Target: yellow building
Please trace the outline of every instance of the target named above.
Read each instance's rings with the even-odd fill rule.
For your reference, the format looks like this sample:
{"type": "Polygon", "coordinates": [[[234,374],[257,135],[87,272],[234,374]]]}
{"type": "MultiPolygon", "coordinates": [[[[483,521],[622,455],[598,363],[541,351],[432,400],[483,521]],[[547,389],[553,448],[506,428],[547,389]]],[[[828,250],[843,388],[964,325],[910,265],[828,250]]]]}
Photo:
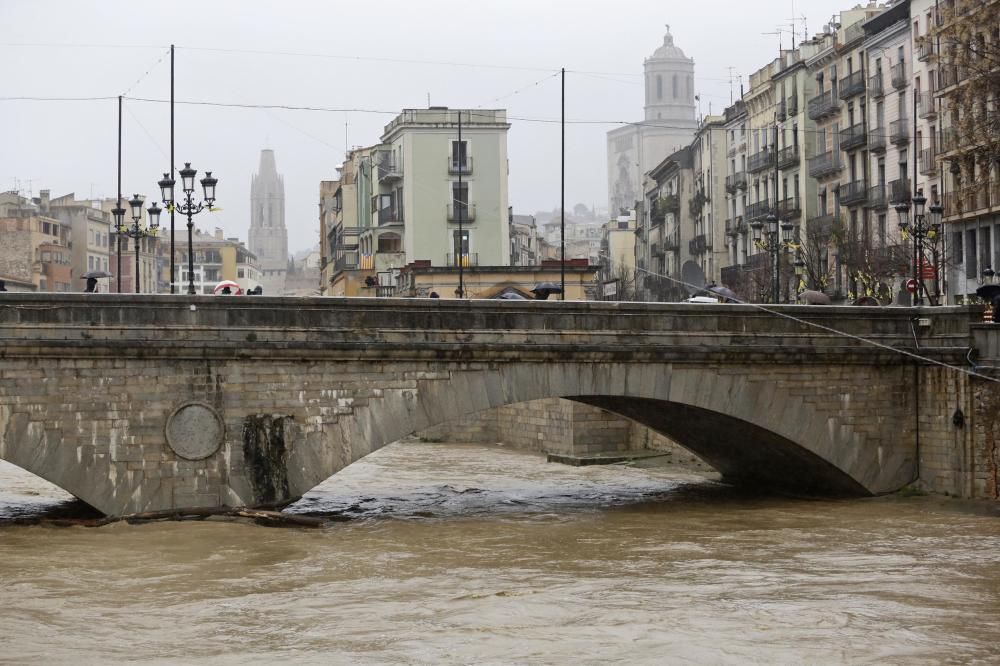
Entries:
{"type": "MultiPolygon", "coordinates": [[[[466,299],[494,299],[505,293],[513,292],[530,299],[535,298],[531,291],[539,284],[545,282],[560,284],[561,276],[559,261],[543,261],[541,266],[501,266],[493,267],[471,266],[463,270],[462,278],[466,299]]],[[[458,299],[459,275],[457,267],[445,266],[431,266],[429,262],[414,262],[387,277],[394,283],[376,286],[383,296],[428,298],[433,293],[444,299],[458,299]]],[[[566,285],[565,300],[594,300],[598,268],[584,259],[567,260],[565,269],[566,285]]],[[[552,295],[550,300],[560,300],[560,295],[552,295]]],[[[379,279],[383,284],[388,281],[380,274],[379,279]]],[[[370,292],[357,295],[375,295],[370,292]]]]}

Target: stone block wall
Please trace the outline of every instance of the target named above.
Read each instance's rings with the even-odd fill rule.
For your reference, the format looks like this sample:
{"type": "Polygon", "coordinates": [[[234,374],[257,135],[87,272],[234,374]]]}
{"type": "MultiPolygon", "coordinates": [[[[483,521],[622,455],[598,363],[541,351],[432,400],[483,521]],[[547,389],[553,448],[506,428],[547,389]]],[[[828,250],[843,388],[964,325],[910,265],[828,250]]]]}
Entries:
{"type": "Polygon", "coordinates": [[[563,399],[554,398],[526,402],[483,411],[461,419],[456,419],[417,433],[422,438],[435,441],[488,444],[501,443],[518,449],[581,456],[628,451],[649,450],[676,453],[685,456],[695,457],[667,438],[642,425],[596,407],[563,399]]]}

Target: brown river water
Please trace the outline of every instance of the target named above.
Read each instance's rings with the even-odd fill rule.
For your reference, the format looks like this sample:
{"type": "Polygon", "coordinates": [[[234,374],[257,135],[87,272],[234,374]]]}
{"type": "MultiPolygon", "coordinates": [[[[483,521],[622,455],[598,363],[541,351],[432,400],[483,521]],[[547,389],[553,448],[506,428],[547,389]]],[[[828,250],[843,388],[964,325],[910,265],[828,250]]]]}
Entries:
{"type": "Polygon", "coordinates": [[[236,522],[119,523],[99,528],[24,526],[10,520],[62,511],[67,496],[36,478],[0,462],[0,662],[77,664],[114,662],[238,664],[261,663],[367,664],[826,664],[881,664],[1000,663],[1000,515],[994,506],[930,497],[822,501],[750,495],[673,467],[652,465],[575,468],[552,464],[535,454],[498,448],[413,442],[393,445],[346,469],[289,510],[350,518],[321,529],[271,528],[236,522]]]}

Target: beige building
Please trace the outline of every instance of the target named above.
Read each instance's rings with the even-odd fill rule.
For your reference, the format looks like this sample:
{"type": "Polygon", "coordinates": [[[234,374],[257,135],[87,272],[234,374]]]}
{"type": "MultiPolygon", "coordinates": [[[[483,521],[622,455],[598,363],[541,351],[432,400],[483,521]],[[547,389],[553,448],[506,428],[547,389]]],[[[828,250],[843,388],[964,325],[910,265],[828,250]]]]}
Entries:
{"type": "MultiPolygon", "coordinates": [[[[244,292],[261,286],[264,290],[263,295],[282,295],[268,293],[262,282],[262,274],[257,258],[242,241],[235,237],[225,238],[222,228],[215,228],[214,234],[204,233],[196,228],[193,232],[193,269],[195,294],[212,294],[215,287],[223,280],[230,280],[236,282],[244,292]]],[[[187,228],[175,230],[175,248],[178,254],[177,261],[177,273],[179,277],[178,293],[187,293],[188,283],[188,257],[187,228]]],[[[161,242],[165,245],[169,245],[169,229],[161,242]]]]}
{"type": "MultiPolygon", "coordinates": [[[[91,271],[111,271],[112,215],[102,210],[100,201],[76,200],[73,193],[49,200],[49,191],[43,190],[40,195],[50,214],[70,226],[72,242],[72,263],[74,276],[79,279],[83,275],[91,271]]],[[[112,278],[99,278],[97,287],[100,292],[108,292],[112,290],[112,278]]],[[[86,281],[80,280],[79,286],[83,287],[86,281]]]]}
{"type": "Polygon", "coordinates": [[[39,291],[64,292],[82,290],[84,284],[74,285],[73,279],[70,225],[42,211],[42,199],[32,200],[21,196],[16,192],[0,193],[0,274],[0,280],[4,280],[7,289],[11,291],[39,291]]]}
{"type": "Polygon", "coordinates": [[[665,159],[647,174],[644,187],[645,195],[637,219],[636,240],[636,263],[639,276],[637,288],[639,299],[647,301],[679,301],[691,292],[684,282],[698,282],[701,268],[691,260],[690,249],[694,229],[690,204],[695,192],[695,173],[691,147],[686,147],[665,159]]]}

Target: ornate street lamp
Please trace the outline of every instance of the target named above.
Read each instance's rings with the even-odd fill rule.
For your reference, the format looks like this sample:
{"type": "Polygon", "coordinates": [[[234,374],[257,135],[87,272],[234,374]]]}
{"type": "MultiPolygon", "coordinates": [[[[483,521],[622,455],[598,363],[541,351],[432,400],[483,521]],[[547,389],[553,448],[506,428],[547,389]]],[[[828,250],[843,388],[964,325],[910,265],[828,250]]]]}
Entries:
{"type": "Polygon", "coordinates": [[[795,224],[788,220],[782,221],[773,213],[769,213],[764,220],[756,219],[750,224],[754,245],[760,250],[769,254],[772,260],[772,298],[774,303],[779,303],[781,299],[780,290],[780,277],[781,253],[786,252],[793,246],[795,237],[795,224]]]}
{"type": "Polygon", "coordinates": [[[140,293],[141,288],[140,275],[140,239],[148,237],[155,237],[159,226],[159,217],[161,210],[155,202],[147,209],[148,223],[146,227],[141,226],[143,198],[136,193],[128,203],[130,208],[131,225],[125,224],[124,220],[125,210],[117,206],[112,211],[115,221],[115,229],[117,234],[134,239],[135,259],[135,293],[140,293]]]}
{"type": "Polygon", "coordinates": [[[902,202],[894,207],[898,216],[898,227],[903,234],[908,234],[914,239],[913,252],[913,265],[914,277],[917,283],[916,304],[921,304],[923,295],[927,293],[924,283],[924,245],[927,240],[934,241],[940,232],[943,213],[943,206],[936,202],[927,208],[927,199],[919,189],[910,202],[902,202]]]}
{"type": "MultiPolygon", "coordinates": [[[[185,167],[179,171],[184,198],[183,202],[177,203],[174,198],[174,187],[176,182],[167,174],[158,182],[165,206],[187,216],[188,242],[188,294],[195,295],[193,265],[193,216],[205,210],[211,211],[216,197],[215,189],[218,181],[209,170],[200,182],[203,188],[204,198],[202,202],[196,203],[193,198],[197,170],[193,169],[189,163],[185,163],[185,167]]],[[[172,264],[175,259],[171,256],[172,264]]],[[[173,277],[173,266],[171,272],[173,277]]]]}

